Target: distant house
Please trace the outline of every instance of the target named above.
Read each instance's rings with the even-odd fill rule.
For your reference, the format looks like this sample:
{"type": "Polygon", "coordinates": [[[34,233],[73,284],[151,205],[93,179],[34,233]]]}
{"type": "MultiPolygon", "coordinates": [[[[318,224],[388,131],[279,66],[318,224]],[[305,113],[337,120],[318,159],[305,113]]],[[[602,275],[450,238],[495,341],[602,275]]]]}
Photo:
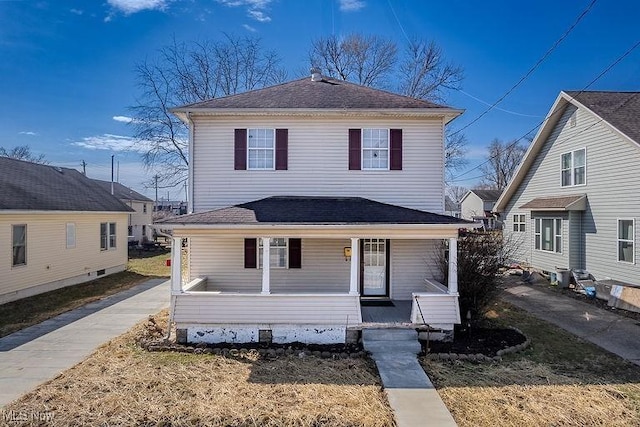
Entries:
{"type": "Polygon", "coordinates": [[[637,228],[640,215],[640,191],[639,187],[640,155],[640,92],[561,92],[547,115],[544,126],[540,129],[511,182],[497,203],[495,209],[503,213],[505,220],[505,233],[522,241],[517,257],[539,269],[552,271],[557,267],[588,270],[599,280],[608,278],[640,286],[640,266],[636,249],[639,233],[637,228]]]}
{"type": "Polygon", "coordinates": [[[452,216],[457,218],[461,218],[461,215],[460,204],[453,201],[449,196],[445,196],[445,215],[447,215],[452,216]]]}
{"type": "MultiPolygon", "coordinates": [[[[129,239],[137,242],[141,244],[145,241],[151,240],[152,232],[149,226],[153,221],[153,201],[149,198],[119,183],[113,182],[113,195],[135,211],[129,214],[128,231],[129,239]]],[[[111,192],[111,181],[94,180],[106,191],[111,192]]]]}
{"type": "Polygon", "coordinates": [[[501,190],[494,190],[472,189],[461,199],[461,214],[463,219],[482,223],[485,229],[493,229],[500,228],[501,223],[498,218],[494,213],[494,205],[500,196],[501,190]]]}
{"type": "Polygon", "coordinates": [[[164,217],[174,215],[183,215],[187,213],[188,207],[188,203],[183,201],[167,200],[158,200],[154,205],[154,212],[158,213],[157,217],[164,217]]]}
{"type": "Polygon", "coordinates": [[[104,190],[95,182],[73,169],[54,167],[0,157],[0,304],[10,301],[94,279],[101,276],[124,270],[127,263],[127,220],[132,209],[104,190]]]}

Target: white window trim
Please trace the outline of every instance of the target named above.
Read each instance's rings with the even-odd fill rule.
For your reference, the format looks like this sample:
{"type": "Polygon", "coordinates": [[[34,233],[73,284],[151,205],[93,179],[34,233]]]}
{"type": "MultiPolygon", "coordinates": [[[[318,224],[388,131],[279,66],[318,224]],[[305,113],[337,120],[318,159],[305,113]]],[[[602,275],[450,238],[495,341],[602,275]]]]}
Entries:
{"type": "Polygon", "coordinates": [[[560,217],[538,217],[534,219],[534,225],[533,229],[534,239],[534,250],[547,253],[556,254],[563,254],[562,247],[564,242],[564,238],[562,233],[564,226],[564,220],[560,217]],[[546,250],[542,249],[542,224],[541,220],[553,220],[553,225],[552,236],[553,250],[546,250]],[[559,250],[556,250],[556,238],[560,236],[560,246],[559,250]],[[540,233],[536,233],[536,223],[540,220],[540,233]],[[561,226],[559,232],[559,234],[556,225],[558,220],[560,220],[561,226]],[[540,241],[539,249],[536,249],[536,243],[539,235],[540,241]]]}
{"type": "MultiPolygon", "coordinates": [[[[285,242],[286,262],[286,266],[278,266],[270,265],[270,269],[289,269],[289,238],[284,238],[285,242]]],[[[256,253],[257,261],[256,263],[257,269],[262,270],[261,261],[263,249],[262,241],[259,237],[257,244],[257,248],[256,253]]],[[[276,248],[281,248],[281,246],[275,246],[270,243],[270,253],[276,248]]],[[[280,237],[271,237],[274,238],[282,238],[280,237]]]]}
{"type": "Polygon", "coordinates": [[[560,187],[564,188],[569,187],[581,187],[587,185],[587,152],[586,147],[582,147],[571,151],[561,153],[560,158],[560,187]],[[585,155],[584,156],[585,160],[584,169],[585,170],[584,177],[584,184],[574,184],[575,173],[574,158],[574,152],[585,150],[584,151],[585,155]],[[567,185],[563,185],[562,178],[562,172],[564,171],[562,163],[562,157],[567,154],[571,154],[571,166],[569,170],[571,171],[571,183],[567,185]]]}
{"type": "Polygon", "coordinates": [[[636,223],[635,218],[617,218],[616,225],[617,223],[616,230],[616,256],[617,262],[630,265],[635,265],[636,251],[635,239],[636,229],[636,223]],[[632,257],[632,261],[619,260],[619,242],[631,242],[633,251],[632,257]],[[619,239],[620,233],[620,221],[632,221],[633,233],[631,240],[623,239],[619,239]]]}
{"type": "Polygon", "coordinates": [[[512,214],[513,225],[512,230],[514,232],[526,232],[526,214],[517,213],[513,213],[515,214],[512,214]],[[520,217],[518,221],[517,222],[514,218],[515,216],[522,217],[520,222],[520,217]],[[515,230],[515,225],[517,224],[518,226],[518,230],[515,230]]]}
{"type": "Polygon", "coordinates": [[[65,227],[66,247],[68,249],[72,249],[76,247],[76,224],[74,223],[66,223],[65,227]],[[72,238],[73,236],[73,241],[71,245],[69,242],[70,232],[69,234],[70,229],[71,229],[73,233],[72,238]]]}
{"type": "Polygon", "coordinates": [[[27,266],[27,262],[28,258],[27,254],[28,232],[28,228],[26,223],[24,224],[11,224],[11,249],[10,253],[11,261],[10,259],[11,264],[11,268],[22,268],[27,266]],[[14,232],[14,226],[25,226],[25,237],[24,241],[25,241],[24,245],[25,249],[25,259],[23,264],[13,264],[14,232]]]}
{"type": "Polygon", "coordinates": [[[391,155],[391,147],[390,128],[362,128],[360,134],[361,132],[361,142],[360,140],[361,147],[360,151],[361,157],[361,170],[370,171],[390,171],[391,155]],[[364,148],[364,129],[373,130],[387,130],[387,164],[386,168],[364,168],[364,150],[382,150],[380,149],[374,149],[364,148]]]}
{"type": "Polygon", "coordinates": [[[276,170],[276,135],[275,128],[252,127],[247,129],[246,144],[246,169],[248,170],[261,171],[276,170]],[[265,150],[268,148],[249,148],[249,136],[251,130],[268,130],[272,131],[273,139],[272,157],[272,161],[273,167],[269,168],[261,168],[251,167],[250,164],[249,155],[251,150],[265,150]]]}
{"type": "Polygon", "coordinates": [[[106,248],[102,248],[102,235],[100,235],[100,251],[108,251],[117,249],[117,225],[116,226],[116,234],[114,236],[115,241],[115,245],[111,247],[111,224],[117,224],[116,222],[101,222],[100,225],[100,229],[102,228],[102,224],[106,224],[106,248]]]}

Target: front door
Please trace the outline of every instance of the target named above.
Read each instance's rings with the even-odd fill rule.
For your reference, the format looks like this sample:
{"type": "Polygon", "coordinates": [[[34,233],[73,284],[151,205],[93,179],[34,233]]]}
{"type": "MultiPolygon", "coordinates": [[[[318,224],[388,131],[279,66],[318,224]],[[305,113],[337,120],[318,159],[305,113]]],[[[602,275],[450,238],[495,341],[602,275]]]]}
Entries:
{"type": "Polygon", "coordinates": [[[388,279],[388,266],[389,244],[387,239],[363,239],[361,247],[361,295],[367,297],[380,297],[389,296],[388,279]]]}

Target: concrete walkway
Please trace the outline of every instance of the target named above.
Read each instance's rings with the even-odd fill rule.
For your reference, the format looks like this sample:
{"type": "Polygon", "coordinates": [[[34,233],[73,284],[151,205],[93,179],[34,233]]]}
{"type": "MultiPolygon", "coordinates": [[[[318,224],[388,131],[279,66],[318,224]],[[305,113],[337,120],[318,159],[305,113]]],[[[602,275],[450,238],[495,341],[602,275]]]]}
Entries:
{"type": "Polygon", "coordinates": [[[430,380],[419,363],[416,356],[421,350],[417,332],[411,329],[365,329],[362,336],[364,349],[370,353],[378,368],[388,400],[394,412],[394,416],[398,427],[429,426],[456,426],[455,421],[441,399],[430,380]]]}
{"type": "Polygon", "coordinates": [[[547,290],[535,285],[525,285],[521,283],[507,286],[503,299],[529,312],[538,318],[554,324],[581,338],[589,341],[635,364],[640,366],[640,324],[632,319],[620,316],[590,304],[547,290]]]}
{"type": "Polygon", "coordinates": [[[11,402],[67,369],[82,361],[93,352],[95,348],[125,332],[138,322],[168,306],[169,296],[169,282],[164,279],[152,279],[130,289],[63,314],[0,339],[0,408],[11,402]]]}

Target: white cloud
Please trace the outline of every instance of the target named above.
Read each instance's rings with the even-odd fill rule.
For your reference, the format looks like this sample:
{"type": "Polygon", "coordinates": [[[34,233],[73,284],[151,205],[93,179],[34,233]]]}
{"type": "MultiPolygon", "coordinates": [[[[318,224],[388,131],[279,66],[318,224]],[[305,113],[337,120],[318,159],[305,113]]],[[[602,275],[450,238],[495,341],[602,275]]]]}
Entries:
{"type": "Polygon", "coordinates": [[[134,121],[134,119],[130,117],[126,116],[113,116],[113,120],[124,123],[130,123],[134,121]]]}
{"type": "Polygon", "coordinates": [[[81,15],[85,12],[82,10],[73,8],[69,10],[72,13],[77,15],[81,15]]]}
{"type": "MultiPolygon", "coordinates": [[[[167,6],[168,0],[107,0],[107,3],[113,8],[127,15],[133,14],[145,10],[164,10],[167,6]]],[[[108,16],[105,21],[107,21],[108,16]]]]}
{"type": "Polygon", "coordinates": [[[216,0],[220,3],[229,7],[247,7],[247,15],[251,18],[259,22],[270,22],[271,18],[265,13],[265,9],[267,9],[272,0],[216,0]]]}
{"type": "Polygon", "coordinates": [[[19,133],[20,135],[37,136],[38,134],[37,132],[29,131],[20,131],[19,133]]]}
{"type": "Polygon", "coordinates": [[[243,27],[247,30],[251,32],[256,32],[257,30],[253,27],[247,24],[243,24],[243,27]]]}
{"type": "Polygon", "coordinates": [[[340,10],[344,12],[348,12],[357,11],[365,7],[365,2],[361,0],[339,0],[340,8],[340,10]]]}
{"type": "Polygon", "coordinates": [[[72,142],[71,145],[80,147],[91,150],[127,151],[145,152],[149,147],[149,143],[142,141],[138,141],[131,137],[127,136],[117,135],[105,133],[105,134],[86,137],[82,138],[82,140],[72,142]]]}

